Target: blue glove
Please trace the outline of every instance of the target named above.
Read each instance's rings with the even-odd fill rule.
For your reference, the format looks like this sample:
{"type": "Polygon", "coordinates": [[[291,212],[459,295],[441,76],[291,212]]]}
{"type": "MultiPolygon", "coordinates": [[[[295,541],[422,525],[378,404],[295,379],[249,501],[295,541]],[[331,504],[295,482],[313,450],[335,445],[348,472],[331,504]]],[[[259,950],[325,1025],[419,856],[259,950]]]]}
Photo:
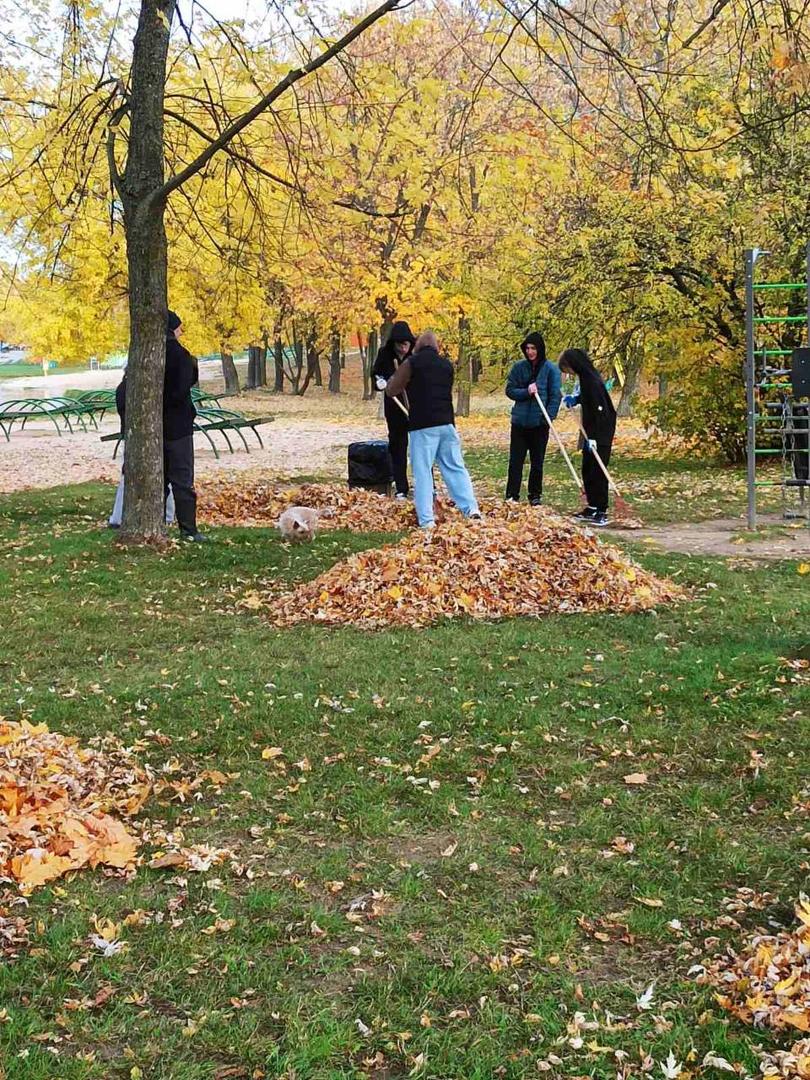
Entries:
{"type": "Polygon", "coordinates": [[[597,444],[596,440],[592,439],[585,439],[583,442],[583,451],[591,453],[596,452],[597,448],[597,444]]]}
{"type": "Polygon", "coordinates": [[[580,403],[580,396],[575,394],[568,394],[563,397],[562,402],[567,409],[571,409],[580,403]]]}
{"type": "Polygon", "coordinates": [[[611,378],[605,383],[605,387],[608,392],[612,390],[615,384],[615,378],[611,378]]]}

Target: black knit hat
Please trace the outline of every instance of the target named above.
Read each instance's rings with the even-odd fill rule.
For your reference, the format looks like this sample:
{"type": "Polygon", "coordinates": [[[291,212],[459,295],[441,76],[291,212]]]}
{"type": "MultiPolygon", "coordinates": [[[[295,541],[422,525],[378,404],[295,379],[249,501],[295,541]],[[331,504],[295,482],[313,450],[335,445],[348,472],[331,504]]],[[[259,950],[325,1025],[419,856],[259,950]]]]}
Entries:
{"type": "Polygon", "coordinates": [[[168,314],[167,329],[169,334],[171,334],[181,325],[182,321],[178,315],[169,309],[168,314]]]}

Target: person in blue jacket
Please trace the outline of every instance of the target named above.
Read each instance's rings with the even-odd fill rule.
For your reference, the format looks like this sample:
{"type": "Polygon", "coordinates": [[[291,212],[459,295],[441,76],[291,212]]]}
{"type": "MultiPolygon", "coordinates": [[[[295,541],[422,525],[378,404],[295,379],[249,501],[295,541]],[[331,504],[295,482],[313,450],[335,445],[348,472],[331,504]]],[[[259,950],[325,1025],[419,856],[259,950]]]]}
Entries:
{"type": "Polygon", "coordinates": [[[530,458],[530,468],[528,480],[528,495],[530,504],[536,506],[542,504],[544,460],[549,437],[549,426],[534,395],[539,395],[552,422],[556,417],[561,403],[561,377],[558,367],[547,359],[544,339],[539,332],[528,333],[520,346],[525,358],[515,363],[509,373],[505,393],[514,403],[511,414],[510,454],[506,492],[506,501],[519,501],[524,466],[527,452],[530,458]]]}

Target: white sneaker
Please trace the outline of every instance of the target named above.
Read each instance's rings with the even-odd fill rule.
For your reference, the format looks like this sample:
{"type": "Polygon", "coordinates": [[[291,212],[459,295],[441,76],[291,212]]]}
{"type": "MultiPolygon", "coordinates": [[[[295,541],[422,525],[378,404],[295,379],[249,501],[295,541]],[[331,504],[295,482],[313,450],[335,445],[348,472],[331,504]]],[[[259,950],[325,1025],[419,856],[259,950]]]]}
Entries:
{"type": "Polygon", "coordinates": [[[405,493],[397,492],[394,497],[396,501],[407,501],[409,496],[405,493]]]}
{"type": "Polygon", "coordinates": [[[436,522],[430,522],[420,526],[423,531],[430,532],[436,528],[436,522]]]}

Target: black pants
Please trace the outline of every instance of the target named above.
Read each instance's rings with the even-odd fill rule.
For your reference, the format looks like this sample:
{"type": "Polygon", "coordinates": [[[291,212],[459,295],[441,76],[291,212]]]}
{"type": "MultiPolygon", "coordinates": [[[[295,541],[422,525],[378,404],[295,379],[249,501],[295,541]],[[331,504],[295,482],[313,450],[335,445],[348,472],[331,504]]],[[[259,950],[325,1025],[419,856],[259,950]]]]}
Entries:
{"type": "Polygon", "coordinates": [[[520,496],[523,470],[527,452],[530,457],[530,469],[528,481],[528,494],[530,499],[542,497],[544,460],[549,437],[549,428],[545,425],[528,428],[512,424],[511,429],[509,466],[506,493],[506,498],[518,500],[520,496]]]}
{"type": "MultiPolygon", "coordinates": [[[[599,466],[593,453],[584,449],[582,459],[582,477],[587,499],[588,505],[600,512],[607,512],[609,500],[609,487],[607,479],[599,466]]],[[[612,443],[597,442],[597,450],[603,464],[607,469],[610,459],[612,443]]]]}
{"type": "Polygon", "coordinates": [[[391,457],[395,488],[397,493],[407,495],[409,491],[407,472],[408,444],[408,428],[399,423],[393,423],[388,421],[388,434],[389,450],[391,457]]]}
{"type": "Polygon", "coordinates": [[[171,486],[175,502],[176,519],[181,531],[196,534],[197,530],[196,517],[196,507],[197,499],[194,487],[194,457],[193,436],[189,435],[180,439],[164,441],[164,488],[166,497],[171,486]]]}

